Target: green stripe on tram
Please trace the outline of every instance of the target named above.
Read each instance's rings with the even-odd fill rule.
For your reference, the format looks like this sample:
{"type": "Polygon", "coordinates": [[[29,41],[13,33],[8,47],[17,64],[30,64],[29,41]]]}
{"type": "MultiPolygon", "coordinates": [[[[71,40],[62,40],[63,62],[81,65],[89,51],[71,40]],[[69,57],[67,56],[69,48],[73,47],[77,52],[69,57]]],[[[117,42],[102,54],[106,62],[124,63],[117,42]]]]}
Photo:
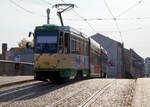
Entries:
{"type": "MultiPolygon", "coordinates": [[[[69,77],[76,76],[76,75],[78,71],[78,69],[65,68],[63,69],[56,69],[50,68],[52,69],[44,68],[38,68],[40,69],[35,69],[35,72],[55,72],[59,71],[60,73],[60,77],[66,78],[69,77]]],[[[89,70],[88,69],[84,69],[86,70],[83,70],[83,74],[88,74],[89,70]]]]}

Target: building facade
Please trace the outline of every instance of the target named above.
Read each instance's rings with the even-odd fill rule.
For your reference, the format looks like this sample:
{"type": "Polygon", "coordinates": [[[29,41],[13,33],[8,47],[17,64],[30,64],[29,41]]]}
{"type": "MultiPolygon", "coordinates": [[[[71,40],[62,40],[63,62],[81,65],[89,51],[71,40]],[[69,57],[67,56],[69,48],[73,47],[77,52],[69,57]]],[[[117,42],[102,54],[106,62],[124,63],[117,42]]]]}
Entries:
{"type": "Polygon", "coordinates": [[[124,49],[124,54],[125,68],[125,72],[126,78],[137,78],[144,77],[144,59],[136,53],[133,49],[129,49],[128,51],[128,49],[124,49]]]}
{"type": "Polygon", "coordinates": [[[103,47],[104,47],[104,50],[105,48],[108,54],[108,64],[109,62],[108,69],[108,78],[123,78],[124,73],[123,68],[123,64],[122,60],[123,56],[122,58],[123,52],[123,45],[117,41],[116,41],[105,36],[101,34],[96,34],[90,37],[95,40],[97,42],[103,47]]]}
{"type": "Polygon", "coordinates": [[[28,62],[33,63],[34,56],[33,49],[21,48],[12,48],[8,51],[7,52],[6,59],[9,60],[13,61],[13,59],[14,61],[16,57],[19,56],[20,56],[21,60],[21,62],[28,62]]]}
{"type": "Polygon", "coordinates": [[[145,75],[146,77],[150,77],[150,57],[147,57],[145,60],[145,75]]]}
{"type": "Polygon", "coordinates": [[[0,54],[0,58],[1,60],[5,60],[6,59],[7,47],[7,43],[2,43],[2,54],[0,54]]]}

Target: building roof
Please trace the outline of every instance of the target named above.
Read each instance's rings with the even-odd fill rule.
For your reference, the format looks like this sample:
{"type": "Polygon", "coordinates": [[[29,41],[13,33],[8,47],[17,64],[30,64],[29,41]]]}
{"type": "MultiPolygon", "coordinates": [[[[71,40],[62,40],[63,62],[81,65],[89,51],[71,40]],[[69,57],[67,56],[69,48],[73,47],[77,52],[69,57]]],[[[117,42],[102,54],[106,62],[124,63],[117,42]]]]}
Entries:
{"type": "Polygon", "coordinates": [[[109,38],[109,37],[99,33],[95,33],[97,34],[91,36],[91,38],[96,37],[100,37],[113,41],[118,43],[121,44],[121,43],[113,39],[109,38]]]}

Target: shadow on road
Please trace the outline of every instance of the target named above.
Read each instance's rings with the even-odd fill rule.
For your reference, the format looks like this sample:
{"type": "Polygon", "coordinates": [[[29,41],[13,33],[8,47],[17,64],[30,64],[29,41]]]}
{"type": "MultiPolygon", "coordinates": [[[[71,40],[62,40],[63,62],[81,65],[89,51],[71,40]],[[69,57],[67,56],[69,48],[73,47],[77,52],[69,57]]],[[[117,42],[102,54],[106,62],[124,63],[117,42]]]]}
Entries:
{"type": "Polygon", "coordinates": [[[57,85],[59,84],[54,84],[46,82],[35,83],[33,84],[23,86],[15,88],[9,89],[10,90],[0,91],[0,102],[10,102],[21,101],[33,99],[47,94],[52,92],[63,87],[65,87],[72,84],[83,81],[85,80],[75,81],[76,80],[72,81],[71,81],[61,84],[57,85]]]}

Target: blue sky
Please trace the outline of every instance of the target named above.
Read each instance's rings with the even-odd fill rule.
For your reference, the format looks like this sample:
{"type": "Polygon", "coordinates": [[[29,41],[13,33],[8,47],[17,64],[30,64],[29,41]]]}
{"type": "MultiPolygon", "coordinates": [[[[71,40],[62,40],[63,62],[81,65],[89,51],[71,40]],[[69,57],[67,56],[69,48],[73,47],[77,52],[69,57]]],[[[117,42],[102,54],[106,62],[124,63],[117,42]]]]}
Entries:
{"type": "MultiPolygon", "coordinates": [[[[35,14],[31,14],[21,9],[13,4],[8,0],[1,0],[0,9],[0,25],[1,23],[0,30],[0,44],[3,43],[8,43],[8,48],[15,47],[19,41],[23,38],[28,38],[27,36],[29,31],[33,31],[35,26],[45,24],[46,22],[46,17],[44,17],[46,14],[46,9],[49,8],[51,9],[51,23],[60,25],[60,23],[56,14],[56,9],[50,7],[55,4],[58,3],[62,3],[62,1],[60,0],[12,0],[24,8],[28,10],[33,12],[35,14]],[[53,4],[51,5],[47,4],[49,3],[53,4]]],[[[150,44],[149,46],[150,40],[150,16],[149,11],[150,9],[149,4],[150,6],[150,1],[148,0],[144,0],[140,3],[138,4],[139,0],[105,0],[109,6],[112,12],[115,17],[122,13],[120,17],[117,17],[121,20],[117,20],[120,30],[122,33],[123,40],[126,48],[131,48],[135,50],[138,54],[145,58],[145,57],[150,56],[150,44]],[[143,18],[144,17],[143,21],[136,18],[143,18]],[[130,8],[128,11],[124,12],[124,11],[130,8]]],[[[107,36],[111,38],[121,42],[121,39],[116,27],[116,26],[113,20],[96,20],[88,21],[92,27],[96,30],[96,32],[91,29],[87,24],[87,23],[79,18],[73,11],[70,11],[63,13],[63,16],[65,25],[69,25],[81,31],[89,36],[90,36],[98,32],[107,36]]],[[[104,3],[104,0],[63,0],[67,3],[73,3],[77,5],[77,6],[78,7],[73,9],[82,16],[82,17],[90,19],[101,18],[112,18],[111,14],[109,12],[104,3]]],[[[1,53],[1,48],[0,51],[1,53]]]]}

